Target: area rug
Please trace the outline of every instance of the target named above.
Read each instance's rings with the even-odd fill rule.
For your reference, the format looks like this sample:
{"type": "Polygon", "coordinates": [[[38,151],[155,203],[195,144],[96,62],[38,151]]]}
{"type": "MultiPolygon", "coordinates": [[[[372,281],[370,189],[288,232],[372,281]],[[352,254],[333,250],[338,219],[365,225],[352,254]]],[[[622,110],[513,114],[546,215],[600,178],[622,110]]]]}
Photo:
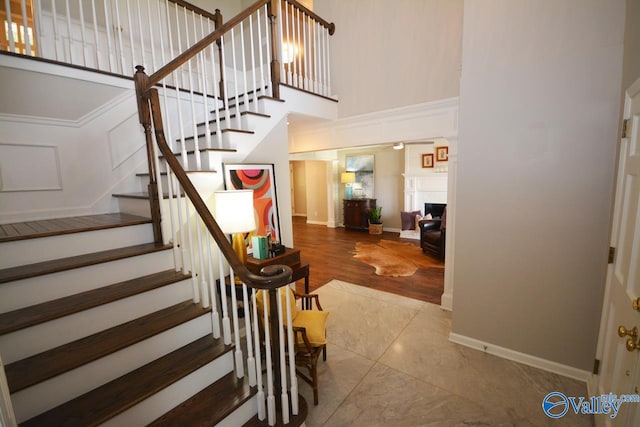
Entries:
{"type": "Polygon", "coordinates": [[[420,248],[413,244],[386,240],[381,240],[377,243],[365,242],[357,242],[354,254],[354,258],[362,262],[374,266],[376,275],[393,277],[404,276],[410,276],[414,274],[418,268],[426,269],[432,267],[443,267],[442,263],[425,255],[420,248]]]}

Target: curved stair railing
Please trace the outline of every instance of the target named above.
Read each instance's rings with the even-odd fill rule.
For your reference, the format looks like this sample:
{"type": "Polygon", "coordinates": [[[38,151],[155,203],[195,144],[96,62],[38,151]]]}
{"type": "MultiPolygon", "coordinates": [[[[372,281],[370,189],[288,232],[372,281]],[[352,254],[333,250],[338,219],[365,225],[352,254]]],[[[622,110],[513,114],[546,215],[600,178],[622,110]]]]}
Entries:
{"type": "Polygon", "coordinates": [[[149,193],[157,241],[173,242],[176,267],[193,273],[193,301],[212,308],[213,336],[235,346],[235,372],[239,379],[247,375],[249,385],[256,388],[258,418],[273,426],[277,421],[286,424],[299,412],[291,323],[283,320],[291,316],[289,304],[281,304],[278,289],[290,283],[292,271],[288,266],[273,266],[263,269],[259,275],[251,273],[238,257],[207,206],[203,196],[188,174],[189,170],[210,170],[215,162],[210,156],[235,151],[222,137],[224,127],[238,122],[245,113],[260,113],[261,98],[279,98],[279,84],[288,84],[305,90],[329,92],[328,36],[335,28],[293,0],[260,0],[224,24],[220,16],[214,23],[215,29],[149,76],[138,65],[134,76],[140,123],[144,130],[148,155],[149,193]],[[283,40],[302,41],[308,51],[294,65],[282,63],[283,40]],[[256,292],[261,289],[269,290],[269,305],[259,314],[256,302],[256,292]],[[238,315],[237,298],[241,298],[245,308],[243,324],[238,315]],[[235,287],[235,276],[240,278],[242,285],[235,287]]]}

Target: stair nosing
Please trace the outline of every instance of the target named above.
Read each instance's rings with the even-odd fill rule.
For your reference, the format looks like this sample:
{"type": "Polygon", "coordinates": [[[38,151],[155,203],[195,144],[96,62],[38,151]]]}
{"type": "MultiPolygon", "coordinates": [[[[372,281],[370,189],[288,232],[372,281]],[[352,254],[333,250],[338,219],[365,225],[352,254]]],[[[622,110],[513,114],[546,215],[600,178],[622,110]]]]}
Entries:
{"type": "Polygon", "coordinates": [[[30,306],[14,310],[0,314],[0,335],[6,334],[90,309],[168,285],[190,278],[192,276],[170,269],[144,276],[119,282],[113,284],[30,306]]]}
{"type": "Polygon", "coordinates": [[[172,408],[160,417],[150,423],[147,427],[159,427],[165,425],[175,425],[176,417],[179,417],[184,411],[183,407],[188,409],[201,400],[209,402],[216,402],[215,408],[208,410],[206,414],[202,414],[202,405],[200,411],[187,410],[187,413],[192,417],[187,419],[182,418],[179,420],[183,423],[189,421],[189,425],[215,425],[224,419],[234,411],[257,394],[257,388],[249,386],[248,377],[237,378],[235,372],[230,372],[188,399],[172,408]],[[223,407],[220,403],[224,403],[223,407]]]}
{"type": "Polygon", "coordinates": [[[133,256],[146,254],[170,249],[173,246],[160,243],[146,243],[122,248],[112,249],[80,255],[35,263],[12,267],[0,270],[0,284],[69,270],[127,258],[133,256]]]}
{"type": "Polygon", "coordinates": [[[210,312],[210,308],[205,309],[188,300],[96,333],[91,335],[17,361],[5,366],[5,372],[11,393],[21,390],[79,367],[140,342],[193,319],[210,312]],[[48,369],[37,372],[32,369],[26,370],[30,366],[46,367],[48,369]],[[63,355],[76,355],[80,354],[84,357],[73,360],[63,355]],[[62,360],[64,364],[56,366],[52,365],[52,360],[62,360]],[[107,347],[102,348],[98,345],[92,345],[92,343],[110,343],[107,347]]]}
{"type": "Polygon", "coordinates": [[[234,346],[225,346],[222,340],[216,340],[209,334],[197,340],[95,389],[44,413],[38,415],[20,424],[24,427],[43,425],[50,425],[55,415],[68,422],[62,423],[57,423],[58,426],[73,425],[93,426],[101,424],[136,405],[166,387],[178,381],[232,350],[234,346]],[[151,383],[147,378],[153,378],[158,384],[151,383]],[[119,399],[113,399],[113,395],[117,395],[119,399]],[[80,412],[78,408],[82,408],[84,412],[80,412]],[[131,388],[130,384],[137,384],[131,388]]]}
{"type": "MultiPolygon", "coordinates": [[[[253,131],[240,129],[230,128],[224,128],[226,129],[221,129],[221,133],[226,133],[230,132],[235,133],[252,135],[256,133],[253,131]]],[[[184,138],[185,141],[189,141],[194,140],[194,136],[190,136],[184,138]]],[[[203,133],[201,134],[197,134],[198,138],[205,138],[207,134],[203,133]]],[[[211,135],[216,135],[218,131],[212,131],[208,134],[211,135]]],[[[178,138],[177,137],[176,142],[180,142],[181,140],[182,139],[178,138]]]]}

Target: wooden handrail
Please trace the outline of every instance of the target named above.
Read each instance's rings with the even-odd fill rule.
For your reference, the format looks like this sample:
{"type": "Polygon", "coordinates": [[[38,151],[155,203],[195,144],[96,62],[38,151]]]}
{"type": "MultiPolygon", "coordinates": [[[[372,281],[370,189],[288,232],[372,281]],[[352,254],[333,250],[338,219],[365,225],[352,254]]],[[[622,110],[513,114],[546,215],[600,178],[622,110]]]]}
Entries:
{"type": "Polygon", "coordinates": [[[295,0],[285,0],[285,2],[292,4],[296,8],[316,21],[329,30],[329,35],[333,35],[335,32],[335,23],[330,23],[325,20],[321,17],[297,1],[295,0]]]}
{"type": "Polygon", "coordinates": [[[180,163],[167,144],[164,134],[159,98],[157,89],[153,88],[143,92],[139,92],[139,88],[147,87],[149,78],[144,72],[144,68],[139,66],[134,76],[136,83],[140,121],[145,129],[150,128],[152,121],[157,145],[171,169],[182,186],[186,196],[191,202],[233,270],[247,286],[259,289],[275,289],[291,282],[292,272],[290,267],[282,265],[276,265],[263,268],[260,275],[254,274],[242,263],[206,205],[180,163]]]}
{"type": "Polygon", "coordinates": [[[205,10],[186,1],[182,0],[167,0],[178,5],[210,19],[214,21],[216,20],[216,16],[213,14],[205,10]]]}
{"type": "MultiPolygon", "coordinates": [[[[272,2],[274,0],[258,0],[252,5],[219,27],[211,33],[193,45],[188,49],[163,66],[149,77],[147,89],[158,83],[196,55],[201,51],[212,43],[220,39],[223,35],[263,6],[272,2]]],[[[295,0],[284,0],[311,17],[329,30],[329,34],[333,35],[335,31],[335,24],[328,22],[295,0]]]]}
{"type": "Polygon", "coordinates": [[[147,89],[159,82],[176,70],[182,65],[188,61],[209,45],[222,37],[223,35],[263,6],[269,2],[269,0],[258,0],[258,1],[233,18],[228,21],[208,35],[196,43],[162,67],[150,76],[149,76],[147,89]]]}

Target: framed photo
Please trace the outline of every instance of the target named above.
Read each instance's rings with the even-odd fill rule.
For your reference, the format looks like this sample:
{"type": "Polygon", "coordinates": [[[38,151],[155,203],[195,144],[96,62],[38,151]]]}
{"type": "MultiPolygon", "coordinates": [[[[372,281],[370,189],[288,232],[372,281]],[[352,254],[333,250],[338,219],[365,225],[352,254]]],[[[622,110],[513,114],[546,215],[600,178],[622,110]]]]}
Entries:
{"type": "Polygon", "coordinates": [[[434,154],[430,153],[431,154],[422,154],[422,168],[433,168],[434,166],[434,154]]]}
{"type": "Polygon", "coordinates": [[[235,164],[223,163],[224,177],[224,185],[226,190],[253,190],[254,204],[254,212],[256,220],[256,231],[244,234],[248,253],[252,253],[251,242],[251,236],[256,235],[265,236],[269,231],[273,241],[281,242],[277,202],[275,177],[273,164],[235,164]]]}
{"type": "Polygon", "coordinates": [[[436,147],[436,160],[439,162],[444,162],[448,161],[448,148],[447,146],[444,146],[440,147],[436,147]]]}

